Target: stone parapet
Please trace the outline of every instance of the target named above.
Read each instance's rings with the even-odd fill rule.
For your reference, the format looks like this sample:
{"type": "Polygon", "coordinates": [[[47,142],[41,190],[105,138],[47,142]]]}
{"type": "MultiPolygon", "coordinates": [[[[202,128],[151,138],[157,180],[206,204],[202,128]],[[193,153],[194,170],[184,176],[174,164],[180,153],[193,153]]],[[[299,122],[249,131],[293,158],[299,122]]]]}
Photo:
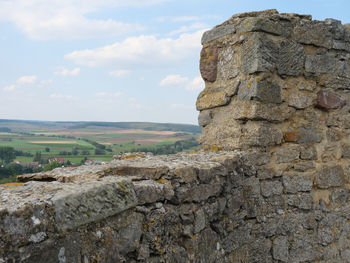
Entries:
{"type": "Polygon", "coordinates": [[[29,263],[52,262],[254,262],[350,262],[350,167],[342,163],[314,164],[316,149],[296,145],[290,149],[281,148],[275,153],[260,151],[203,152],[152,157],[148,156],[125,160],[117,160],[105,165],[73,168],[58,168],[50,172],[19,177],[24,183],[0,185],[0,262],[25,262],[29,263]]]}

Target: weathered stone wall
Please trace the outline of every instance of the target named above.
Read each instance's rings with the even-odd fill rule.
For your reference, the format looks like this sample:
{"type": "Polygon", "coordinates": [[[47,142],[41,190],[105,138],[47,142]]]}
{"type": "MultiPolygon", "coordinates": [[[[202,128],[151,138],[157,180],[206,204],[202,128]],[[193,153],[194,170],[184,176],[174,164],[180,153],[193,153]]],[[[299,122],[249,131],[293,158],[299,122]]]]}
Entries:
{"type": "Polygon", "coordinates": [[[291,14],[281,14],[269,11],[236,15],[223,24],[205,33],[202,40],[204,45],[201,55],[201,72],[207,86],[199,97],[196,105],[200,111],[199,122],[203,127],[202,146],[211,150],[197,153],[153,157],[148,155],[125,156],[106,165],[56,169],[50,172],[19,176],[20,183],[0,186],[0,262],[50,263],[101,262],[221,262],[323,262],[342,263],[350,262],[350,100],[349,30],[336,20],[312,21],[310,17],[291,14]]]}
{"type": "Polygon", "coordinates": [[[296,145],[314,145],[319,151],[320,155],[333,155],[322,159],[340,159],[336,155],[348,156],[350,124],[350,25],[342,25],[340,21],[329,19],[322,21],[314,21],[308,15],[280,14],[274,10],[269,11],[240,14],[234,16],[229,20],[204,34],[202,40],[203,48],[201,53],[200,70],[205,83],[205,90],[198,95],[197,108],[200,112],[199,123],[204,128],[200,141],[205,148],[222,148],[226,150],[279,146],[292,147],[296,145]],[[343,149],[343,153],[330,153],[331,149],[343,149]]]}

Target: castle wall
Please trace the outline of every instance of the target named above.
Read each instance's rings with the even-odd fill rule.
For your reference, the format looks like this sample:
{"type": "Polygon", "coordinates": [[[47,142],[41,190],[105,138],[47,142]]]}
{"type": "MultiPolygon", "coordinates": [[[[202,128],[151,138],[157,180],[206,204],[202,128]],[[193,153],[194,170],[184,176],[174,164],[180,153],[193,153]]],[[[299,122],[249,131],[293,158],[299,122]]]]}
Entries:
{"type": "Polygon", "coordinates": [[[199,122],[204,128],[200,140],[205,150],[196,153],[156,156],[136,154],[124,156],[105,165],[83,166],[76,168],[59,168],[49,172],[19,176],[19,183],[0,185],[0,262],[50,263],[101,262],[245,262],[325,262],[339,263],[350,262],[350,46],[350,31],[337,20],[313,21],[310,16],[291,14],[280,14],[273,10],[239,14],[203,35],[200,69],[207,86],[198,98],[199,122]]]}

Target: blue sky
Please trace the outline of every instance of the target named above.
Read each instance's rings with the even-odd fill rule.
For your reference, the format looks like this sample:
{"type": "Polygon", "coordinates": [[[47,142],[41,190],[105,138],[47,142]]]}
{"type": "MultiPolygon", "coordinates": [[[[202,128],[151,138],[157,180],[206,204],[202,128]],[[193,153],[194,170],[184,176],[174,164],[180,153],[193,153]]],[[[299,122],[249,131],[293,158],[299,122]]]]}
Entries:
{"type": "Polygon", "coordinates": [[[204,31],[228,19],[236,13],[274,8],[281,12],[289,12],[311,14],[316,19],[334,18],[350,24],[350,2],[345,0],[264,1],[238,0],[74,0],[0,0],[0,118],[13,119],[64,121],[141,121],[187,123],[196,124],[198,113],[195,108],[196,97],[204,87],[198,70],[201,36],[204,31]]]}

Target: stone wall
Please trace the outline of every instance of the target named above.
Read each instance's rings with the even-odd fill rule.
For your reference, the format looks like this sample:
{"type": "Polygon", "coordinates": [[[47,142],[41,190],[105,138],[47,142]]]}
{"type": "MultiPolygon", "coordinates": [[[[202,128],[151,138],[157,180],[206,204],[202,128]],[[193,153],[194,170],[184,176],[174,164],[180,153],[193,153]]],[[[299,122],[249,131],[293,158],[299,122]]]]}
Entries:
{"type": "MultiPolygon", "coordinates": [[[[340,21],[332,19],[321,21],[312,20],[310,15],[280,14],[274,10],[234,15],[231,19],[204,34],[202,38],[203,48],[201,52],[200,70],[205,83],[205,90],[198,95],[197,108],[200,112],[199,123],[204,128],[200,141],[205,148],[217,147],[227,150],[277,146],[290,147],[312,145],[319,149],[320,156],[329,155],[331,149],[343,149],[343,153],[333,153],[333,155],[342,154],[346,158],[349,145],[350,119],[350,24],[342,25],[340,21]]],[[[340,159],[326,156],[322,159],[340,159]]]]}
{"type": "Polygon", "coordinates": [[[202,40],[204,46],[201,55],[201,72],[207,87],[198,97],[199,121],[204,130],[200,139],[205,150],[196,153],[156,156],[139,154],[122,156],[106,165],[71,168],[58,168],[50,172],[20,176],[16,184],[0,185],[0,262],[52,263],[131,262],[196,262],[200,263],[215,262],[297,262],[342,263],[350,262],[350,98],[349,31],[337,20],[312,21],[311,17],[292,14],[279,14],[275,10],[235,15],[227,22],[205,33],[202,40]]]}

